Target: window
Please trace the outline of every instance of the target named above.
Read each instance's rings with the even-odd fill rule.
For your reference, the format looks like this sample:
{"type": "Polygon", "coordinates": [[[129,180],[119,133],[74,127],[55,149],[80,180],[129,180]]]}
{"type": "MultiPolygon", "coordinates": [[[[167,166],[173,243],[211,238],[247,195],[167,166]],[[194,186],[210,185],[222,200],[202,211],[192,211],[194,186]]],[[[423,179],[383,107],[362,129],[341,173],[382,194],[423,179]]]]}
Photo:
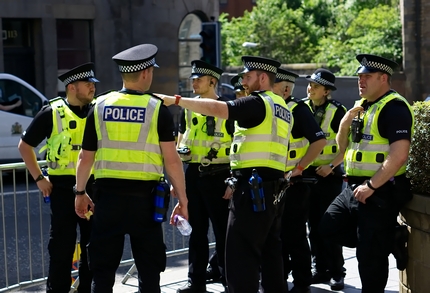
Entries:
{"type": "Polygon", "coordinates": [[[30,117],[34,117],[38,113],[42,106],[42,101],[39,96],[32,91],[28,88],[21,84],[15,81],[6,79],[4,80],[0,80],[0,104],[4,106],[12,105],[21,100],[21,105],[7,112],[9,112],[30,117]]]}
{"type": "MultiPolygon", "coordinates": [[[[60,75],[73,68],[87,62],[91,62],[92,58],[92,28],[91,21],[87,20],[57,20],[57,37],[58,75],[60,75]]],[[[63,92],[65,91],[63,83],[58,80],[58,91],[63,92]]]]}

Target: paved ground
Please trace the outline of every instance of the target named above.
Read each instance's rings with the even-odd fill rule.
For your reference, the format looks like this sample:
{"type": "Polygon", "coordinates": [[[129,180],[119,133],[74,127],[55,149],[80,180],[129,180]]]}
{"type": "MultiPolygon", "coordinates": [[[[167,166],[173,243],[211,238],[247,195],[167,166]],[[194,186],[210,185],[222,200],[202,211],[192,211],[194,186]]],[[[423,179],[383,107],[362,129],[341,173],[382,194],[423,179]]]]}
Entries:
{"type": "MultiPolygon", "coordinates": [[[[162,293],[176,293],[176,290],[186,283],[187,273],[187,260],[182,258],[182,260],[175,260],[176,265],[167,268],[167,270],[161,275],[162,293]]],[[[355,255],[355,249],[344,248],[345,268],[348,270],[345,278],[345,289],[337,292],[352,293],[357,293],[361,292],[361,283],[359,277],[357,263],[355,255]]],[[[389,279],[384,293],[390,293],[399,292],[399,272],[396,268],[396,263],[394,258],[391,254],[390,259],[389,270],[389,279]]],[[[116,283],[113,291],[116,293],[132,293],[137,292],[137,279],[132,277],[124,284],[120,283],[124,275],[118,274],[116,283]]],[[[313,285],[311,291],[313,293],[319,293],[332,292],[328,284],[319,284],[317,285],[313,285]]],[[[207,292],[214,293],[224,292],[221,284],[217,283],[207,284],[207,292]]],[[[293,285],[289,282],[290,289],[293,285]]]]}

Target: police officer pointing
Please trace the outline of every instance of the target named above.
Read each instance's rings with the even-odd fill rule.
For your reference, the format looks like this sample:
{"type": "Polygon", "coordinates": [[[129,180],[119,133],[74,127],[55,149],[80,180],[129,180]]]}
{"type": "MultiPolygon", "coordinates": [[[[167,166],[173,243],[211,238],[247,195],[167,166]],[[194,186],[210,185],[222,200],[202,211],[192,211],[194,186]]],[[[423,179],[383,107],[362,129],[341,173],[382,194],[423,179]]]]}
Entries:
{"type": "Polygon", "coordinates": [[[192,111],[225,119],[236,120],[236,124],[233,142],[230,152],[230,166],[234,177],[230,179],[230,185],[234,190],[231,202],[227,233],[226,250],[226,274],[229,293],[245,292],[255,293],[259,290],[260,268],[262,275],[261,285],[265,292],[270,293],[286,292],[281,254],[280,227],[283,208],[283,201],[278,198],[279,192],[279,179],[284,177],[288,144],[293,118],[283,99],[272,92],[272,87],[275,81],[276,72],[281,63],[271,59],[251,56],[243,56],[244,67],[242,83],[246,91],[252,93],[247,97],[225,102],[203,99],[193,99],[160,95],[167,104],[177,104],[192,111]]]}
{"type": "Polygon", "coordinates": [[[362,99],[356,102],[355,106],[347,112],[341,122],[337,139],[340,151],[345,153],[345,169],[349,185],[329,206],[321,221],[321,233],[329,239],[345,246],[356,247],[357,258],[363,293],[383,293],[388,277],[388,254],[393,253],[397,260],[397,266],[399,270],[405,269],[407,261],[407,249],[405,245],[408,235],[406,226],[397,226],[397,217],[400,209],[412,196],[409,179],[405,176],[407,161],[414,122],[413,112],[408,102],[399,94],[391,89],[391,76],[398,65],[395,62],[382,57],[368,54],[360,54],[356,56],[361,65],[357,71],[359,92],[362,99]]]}
{"type": "MultiPolygon", "coordinates": [[[[79,281],[78,292],[90,292],[92,275],[88,267],[86,246],[89,240],[91,231],[91,221],[79,218],[74,211],[74,198],[73,187],[75,183],[76,165],[83,138],[87,114],[92,107],[95,90],[95,82],[99,82],[94,75],[94,63],[86,63],[68,71],[58,77],[65,84],[66,99],[60,97],[53,100],[38,113],[28,128],[23,134],[18,146],[19,150],[26,165],[44,196],[50,198],[51,220],[50,237],[48,247],[50,257],[47,284],[47,292],[70,292],[71,280],[70,270],[77,237],[76,226],[79,225],[80,231],[80,244],[81,250],[79,270],[79,281]],[[47,137],[47,144],[41,149],[46,149],[47,157],[49,178],[43,176],[37,162],[33,148],[40,144],[47,137]]],[[[91,187],[94,177],[88,173],[88,193],[92,195],[91,187]]]]}
{"type": "MultiPolygon", "coordinates": [[[[180,150],[186,148],[191,152],[184,157],[183,161],[188,164],[185,175],[186,181],[186,190],[188,199],[189,221],[192,228],[189,243],[189,261],[188,284],[177,290],[178,293],[184,293],[188,292],[201,293],[206,292],[206,270],[209,255],[208,238],[209,220],[211,221],[216,241],[215,267],[211,268],[224,278],[223,283],[225,284],[224,262],[225,240],[228,216],[228,200],[231,196],[231,191],[225,195],[226,187],[224,181],[229,175],[229,154],[234,128],[234,122],[228,120],[200,114],[184,108],[181,119],[178,138],[180,150]]],[[[191,78],[193,82],[194,93],[199,95],[195,99],[209,99],[222,101],[223,98],[218,97],[215,90],[219,79],[223,71],[218,68],[200,60],[191,61],[192,67],[191,78]]]]}
{"type": "Polygon", "coordinates": [[[111,292],[115,279],[115,272],[120,262],[123,251],[125,233],[129,234],[134,259],[139,275],[139,292],[160,293],[160,272],[164,271],[166,263],[165,247],[161,223],[154,218],[155,207],[154,202],[155,191],[163,176],[163,164],[179,200],[171,215],[180,214],[188,218],[182,163],[176,151],[172,116],[161,100],[146,92],[151,86],[154,67],[158,67],[154,60],[158,50],[153,44],[143,44],[128,49],[115,55],[113,59],[117,64],[123,80],[123,88],[98,97],[94,110],[89,113],[85,130],[83,143],[78,162],[77,173],[75,209],[79,217],[85,217],[89,207],[94,210],[93,221],[93,231],[88,248],[90,266],[94,273],[92,293],[111,292]],[[86,193],[85,184],[94,163],[94,170],[97,202],[95,206],[86,193]]]}

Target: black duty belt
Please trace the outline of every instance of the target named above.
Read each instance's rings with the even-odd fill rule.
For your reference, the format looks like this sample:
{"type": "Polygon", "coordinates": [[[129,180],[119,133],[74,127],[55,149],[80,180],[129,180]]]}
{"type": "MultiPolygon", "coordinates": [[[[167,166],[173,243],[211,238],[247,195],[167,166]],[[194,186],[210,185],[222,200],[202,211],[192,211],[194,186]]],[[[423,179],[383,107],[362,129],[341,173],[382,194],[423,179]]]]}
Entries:
{"type": "Polygon", "coordinates": [[[199,177],[202,177],[210,175],[216,175],[224,172],[230,169],[230,165],[228,164],[223,164],[221,165],[210,165],[206,167],[200,166],[199,167],[199,177]]]}

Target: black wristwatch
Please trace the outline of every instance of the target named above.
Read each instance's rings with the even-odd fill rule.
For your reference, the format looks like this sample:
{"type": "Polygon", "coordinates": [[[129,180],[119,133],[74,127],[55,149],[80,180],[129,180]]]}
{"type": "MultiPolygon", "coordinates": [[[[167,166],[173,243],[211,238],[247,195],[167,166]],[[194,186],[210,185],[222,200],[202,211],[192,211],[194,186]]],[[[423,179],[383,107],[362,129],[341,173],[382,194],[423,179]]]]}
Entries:
{"type": "Polygon", "coordinates": [[[85,189],[81,191],[78,191],[76,188],[76,184],[73,188],[73,191],[75,195],[83,195],[87,192],[86,191],[85,189]]]}
{"type": "Polygon", "coordinates": [[[42,174],[40,174],[35,180],[35,182],[41,181],[41,180],[45,179],[45,176],[42,174]]]}

